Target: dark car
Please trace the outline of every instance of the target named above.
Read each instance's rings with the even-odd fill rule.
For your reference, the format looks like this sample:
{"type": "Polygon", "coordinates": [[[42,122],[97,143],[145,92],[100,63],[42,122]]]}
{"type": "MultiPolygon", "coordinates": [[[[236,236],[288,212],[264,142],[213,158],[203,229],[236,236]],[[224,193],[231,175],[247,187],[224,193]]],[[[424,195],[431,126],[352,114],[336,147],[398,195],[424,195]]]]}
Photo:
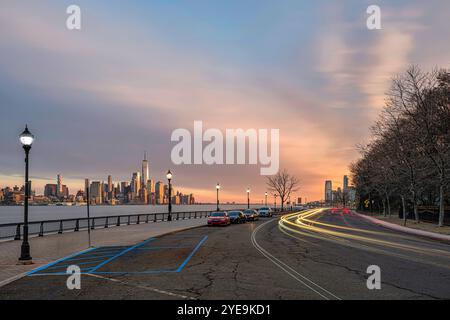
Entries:
{"type": "Polygon", "coordinates": [[[249,221],[254,221],[258,220],[258,214],[256,210],[250,209],[248,209],[243,212],[246,217],[246,220],[249,221]]]}
{"type": "Polygon", "coordinates": [[[236,224],[238,224],[245,223],[247,219],[246,218],[246,217],[242,211],[230,211],[229,210],[228,215],[230,218],[231,223],[236,224]]]}
{"type": "Polygon", "coordinates": [[[230,224],[230,219],[227,213],[225,212],[212,212],[208,218],[208,226],[218,225],[221,226],[226,226],[230,224]]]}

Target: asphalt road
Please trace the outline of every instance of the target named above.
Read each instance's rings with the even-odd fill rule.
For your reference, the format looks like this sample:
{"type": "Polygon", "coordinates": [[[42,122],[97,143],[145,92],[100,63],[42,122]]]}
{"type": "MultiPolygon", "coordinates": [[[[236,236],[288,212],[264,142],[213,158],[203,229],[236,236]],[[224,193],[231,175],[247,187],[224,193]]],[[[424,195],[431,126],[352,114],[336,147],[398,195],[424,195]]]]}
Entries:
{"type": "Polygon", "coordinates": [[[250,299],[417,299],[450,299],[450,245],[393,232],[368,223],[353,215],[327,211],[293,215],[282,218],[262,219],[258,222],[214,228],[203,227],[160,237],[130,248],[125,247],[103,248],[86,253],[37,272],[0,288],[0,299],[219,299],[227,300],[250,299]],[[67,290],[65,268],[71,264],[80,264],[84,273],[81,277],[81,290],[67,290]],[[368,290],[366,283],[368,276],[366,272],[369,265],[378,265],[381,270],[381,290],[368,290]]]}

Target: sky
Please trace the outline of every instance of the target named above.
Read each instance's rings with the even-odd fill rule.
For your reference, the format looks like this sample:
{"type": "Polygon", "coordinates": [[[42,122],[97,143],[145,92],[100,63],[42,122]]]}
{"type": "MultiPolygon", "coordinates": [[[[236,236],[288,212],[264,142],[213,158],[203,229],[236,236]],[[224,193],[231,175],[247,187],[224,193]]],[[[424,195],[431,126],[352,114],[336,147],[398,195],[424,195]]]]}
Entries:
{"type": "Polygon", "coordinates": [[[203,121],[204,128],[231,129],[280,129],[280,166],[299,178],[301,185],[295,195],[309,201],[324,199],[324,180],[331,179],[336,187],[342,186],[342,176],[349,173],[349,164],[359,157],[355,146],[369,139],[370,127],[383,105],[383,98],[393,76],[404,71],[411,64],[418,64],[424,69],[449,66],[450,38],[450,2],[446,0],[347,1],[255,0],[178,1],[174,0],[127,1],[111,0],[31,1],[1,0],[0,21],[0,186],[23,184],[23,153],[18,138],[26,123],[37,138],[31,152],[31,174],[34,188],[40,193],[46,183],[54,183],[58,172],[73,193],[82,188],[84,178],[106,181],[108,173],[117,181],[130,181],[132,172],[139,171],[144,152],[148,152],[151,178],[164,181],[168,168],[174,173],[173,184],[181,191],[195,193],[197,201],[214,202],[216,183],[221,182],[221,201],[246,202],[246,188],[251,187],[252,201],[262,201],[266,188],[266,177],[260,175],[260,165],[173,165],[170,154],[175,144],[170,139],[174,129],[185,128],[192,132],[194,120],[203,121]],[[373,4],[381,6],[382,30],[367,30],[367,7],[373,4]],[[81,7],[81,30],[68,30],[66,9],[71,3],[81,7]]]}

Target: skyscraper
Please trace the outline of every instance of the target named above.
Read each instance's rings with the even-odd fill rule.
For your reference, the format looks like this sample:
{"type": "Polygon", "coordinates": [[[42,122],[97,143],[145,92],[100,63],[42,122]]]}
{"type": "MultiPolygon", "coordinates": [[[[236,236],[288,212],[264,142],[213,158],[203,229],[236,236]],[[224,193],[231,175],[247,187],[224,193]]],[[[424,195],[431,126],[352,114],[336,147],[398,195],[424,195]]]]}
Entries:
{"type": "Polygon", "coordinates": [[[155,185],[153,180],[149,179],[148,181],[147,179],[146,191],[147,189],[147,195],[148,199],[147,204],[155,204],[154,201],[154,197],[151,195],[155,193],[155,185]]]}
{"type": "Polygon", "coordinates": [[[332,182],[331,180],[327,180],[325,183],[325,202],[327,203],[331,203],[333,198],[332,186],[332,182]]]}
{"type": "Polygon", "coordinates": [[[144,158],[142,162],[142,166],[141,181],[141,188],[146,188],[147,182],[149,178],[149,164],[147,158],[147,154],[145,151],[144,156],[144,158]]]}
{"type": "Polygon", "coordinates": [[[132,199],[137,199],[135,198],[139,197],[141,186],[141,181],[140,174],[139,172],[135,172],[132,177],[131,186],[132,199]]]}
{"type": "Polygon", "coordinates": [[[55,197],[57,194],[57,185],[55,184],[46,184],[44,190],[44,196],[49,198],[51,197],[55,197]]]}
{"type": "Polygon", "coordinates": [[[56,196],[58,197],[62,197],[63,195],[62,177],[59,173],[57,176],[57,185],[56,196]]]}
{"type": "Polygon", "coordinates": [[[110,175],[108,175],[108,181],[107,190],[108,200],[110,200],[110,202],[113,198],[113,187],[112,176],[110,175]]]}
{"type": "Polygon", "coordinates": [[[349,185],[349,179],[347,175],[344,175],[343,180],[343,190],[345,193],[348,189],[349,185]]]}
{"type": "Polygon", "coordinates": [[[164,183],[160,181],[157,181],[155,185],[155,190],[156,204],[164,204],[164,183]]]}
{"type": "Polygon", "coordinates": [[[98,181],[93,181],[90,188],[90,197],[94,202],[96,204],[103,204],[103,188],[104,190],[103,183],[102,183],[98,181]]]}

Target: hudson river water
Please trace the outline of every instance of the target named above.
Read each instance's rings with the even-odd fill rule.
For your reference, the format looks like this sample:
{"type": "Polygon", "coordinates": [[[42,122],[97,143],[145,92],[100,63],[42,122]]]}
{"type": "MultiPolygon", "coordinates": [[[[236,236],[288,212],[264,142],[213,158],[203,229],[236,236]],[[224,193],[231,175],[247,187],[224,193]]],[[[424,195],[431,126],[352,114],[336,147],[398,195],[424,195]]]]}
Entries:
{"type": "MultiPolygon", "coordinates": [[[[51,220],[77,218],[87,217],[86,206],[29,206],[29,221],[51,220]]],[[[131,205],[123,206],[90,206],[90,213],[91,217],[113,215],[127,215],[131,214],[160,213],[169,211],[167,205],[161,206],[131,205]]],[[[0,206],[0,224],[23,222],[23,206],[0,206]]],[[[208,211],[217,209],[215,205],[172,205],[172,212],[208,211]]],[[[223,210],[229,210],[239,208],[246,208],[245,204],[224,205],[219,206],[223,210]]],[[[258,207],[262,205],[256,206],[251,207],[258,207]]]]}

